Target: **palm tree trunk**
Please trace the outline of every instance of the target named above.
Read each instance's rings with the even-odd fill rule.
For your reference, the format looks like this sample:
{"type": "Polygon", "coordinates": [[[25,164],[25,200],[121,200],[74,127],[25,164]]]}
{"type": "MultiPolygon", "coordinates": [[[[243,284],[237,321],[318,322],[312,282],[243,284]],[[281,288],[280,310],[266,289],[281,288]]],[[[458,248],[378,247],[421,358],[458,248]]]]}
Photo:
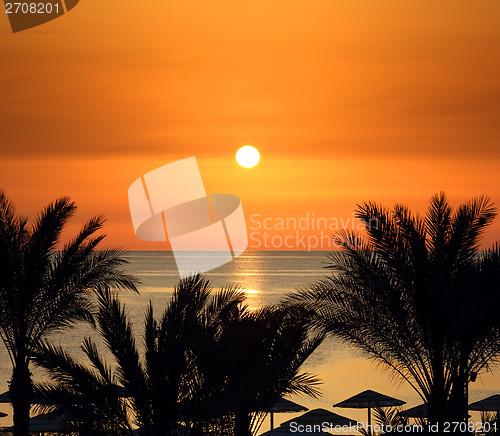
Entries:
{"type": "Polygon", "coordinates": [[[234,436],[251,436],[250,426],[251,422],[251,417],[249,413],[243,412],[235,412],[235,423],[234,436]]]}
{"type": "Polygon", "coordinates": [[[467,397],[466,392],[467,390],[468,376],[462,368],[459,368],[458,374],[454,378],[453,382],[453,386],[450,395],[450,403],[453,412],[453,416],[451,417],[453,421],[467,421],[468,411],[467,397]]]}
{"type": "MultiPolygon", "coordinates": [[[[428,419],[428,424],[430,428],[437,428],[437,432],[440,433],[443,431],[444,426],[444,422],[448,421],[446,420],[446,398],[439,392],[432,396],[432,397],[428,402],[428,408],[429,412],[428,419]]],[[[430,431],[435,432],[435,429],[430,431]]]]}
{"type": "Polygon", "coordinates": [[[26,359],[22,359],[22,362],[17,363],[14,367],[9,389],[14,413],[14,436],[29,436],[29,426],[31,402],[33,391],[33,387],[30,373],[28,363],[26,359]]]}
{"type": "Polygon", "coordinates": [[[438,344],[432,363],[431,368],[434,375],[431,385],[430,394],[428,401],[428,422],[429,426],[437,425],[438,431],[443,431],[443,424],[446,420],[446,414],[447,394],[445,386],[443,355],[442,349],[438,344]]]}

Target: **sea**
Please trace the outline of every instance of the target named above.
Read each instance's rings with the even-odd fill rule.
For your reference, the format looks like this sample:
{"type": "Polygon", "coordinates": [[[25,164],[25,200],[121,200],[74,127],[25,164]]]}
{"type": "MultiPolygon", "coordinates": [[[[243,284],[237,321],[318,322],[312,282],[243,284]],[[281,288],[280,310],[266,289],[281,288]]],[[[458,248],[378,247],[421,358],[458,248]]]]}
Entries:
{"type": "MultiPolygon", "coordinates": [[[[414,390],[367,356],[334,338],[328,338],[304,364],[303,371],[314,374],[322,380],[322,395],[318,398],[296,396],[288,398],[310,409],[323,408],[361,422],[366,422],[368,412],[364,409],[348,409],[332,408],[335,404],[365,390],[370,389],[406,401],[408,408],[423,402],[414,390]]],[[[252,251],[244,253],[230,262],[204,274],[214,290],[231,284],[239,286],[247,296],[247,303],[251,309],[281,302],[287,295],[310,286],[331,272],[325,269],[328,263],[326,251],[252,251]]],[[[180,279],[173,254],[165,251],[134,251],[127,254],[128,263],[126,269],[140,281],[139,294],[121,291],[120,296],[134,325],[139,345],[141,340],[144,316],[148,303],[152,303],[155,313],[159,316],[171,298],[173,290],[180,279]]],[[[80,349],[81,340],[86,336],[95,336],[95,332],[87,325],[79,325],[70,330],[52,335],[50,340],[67,348],[70,354],[84,362],[84,356],[80,349]]],[[[480,375],[469,387],[469,401],[473,402],[500,392],[500,370],[480,375]]],[[[11,364],[3,345],[0,351],[0,393],[6,391],[11,373],[11,364]]],[[[8,414],[7,418],[0,418],[0,426],[7,426],[12,424],[12,411],[9,404],[0,404],[0,410],[8,414]]],[[[208,256],[217,256],[217,253],[185,253],[197,261],[201,269],[208,256]]],[[[300,414],[280,413],[274,416],[275,426],[300,414]]],[[[44,380],[47,376],[35,368],[33,373],[36,380],[44,380]]],[[[268,418],[261,427],[261,431],[269,430],[270,423],[268,418]]],[[[471,421],[480,421],[479,415],[472,411],[471,421]]],[[[100,343],[100,347],[104,352],[104,345],[100,343]]]]}

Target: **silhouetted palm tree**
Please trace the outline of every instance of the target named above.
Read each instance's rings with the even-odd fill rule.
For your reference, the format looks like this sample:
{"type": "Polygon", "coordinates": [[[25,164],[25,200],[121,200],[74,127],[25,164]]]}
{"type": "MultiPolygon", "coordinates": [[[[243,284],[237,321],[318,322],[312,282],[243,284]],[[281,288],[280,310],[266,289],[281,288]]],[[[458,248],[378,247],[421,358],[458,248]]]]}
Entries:
{"type": "Polygon", "coordinates": [[[56,415],[62,415],[67,420],[68,432],[75,432],[81,436],[130,434],[132,430],[129,421],[125,399],[127,395],[124,389],[117,384],[119,378],[113,368],[99,355],[95,342],[89,338],[85,338],[81,348],[91,363],[91,367],[79,364],[61,347],[43,343],[39,346],[33,358],[36,364],[49,368],[52,380],[56,383],[35,383],[34,387],[38,400],[34,407],[36,411],[52,412],[56,415]]]}
{"type": "Polygon", "coordinates": [[[275,401],[285,395],[300,393],[316,397],[319,393],[317,388],[318,380],[309,374],[300,372],[301,366],[323,340],[323,335],[309,337],[310,323],[308,313],[287,307],[265,307],[257,311],[249,311],[246,306],[239,306],[240,311],[233,311],[231,318],[226,318],[222,324],[210,332],[204,340],[198,342],[196,375],[192,379],[196,385],[194,399],[192,403],[192,422],[199,420],[202,424],[198,430],[204,434],[212,430],[213,434],[245,436],[256,434],[266,414],[275,401]]]}
{"type": "MultiPolygon", "coordinates": [[[[93,368],[89,369],[78,363],[61,348],[46,343],[34,357],[35,362],[49,372],[53,382],[35,385],[36,391],[44,403],[38,409],[59,413],[69,417],[73,430],[84,435],[91,435],[117,425],[125,433],[133,424],[141,428],[141,435],[173,435],[181,416],[180,405],[185,396],[186,374],[190,363],[187,351],[190,320],[199,317],[209,293],[208,285],[198,278],[183,280],[175,290],[173,299],[160,319],[155,319],[151,303],[146,313],[143,352],[143,357],[136,342],[131,323],[123,305],[115,295],[106,290],[100,293],[97,323],[99,332],[114,360],[113,370],[104,363],[105,359],[100,356],[93,341],[87,337],[82,347],[93,368]],[[126,398],[117,391],[118,382],[126,398]],[[111,390],[114,394],[106,395],[111,390]]],[[[225,309],[241,301],[234,291],[228,290],[223,296],[225,309]]]]}
{"type": "Polygon", "coordinates": [[[401,407],[373,407],[373,422],[374,420],[373,428],[380,431],[378,433],[372,429],[360,428],[359,432],[363,435],[368,436],[376,436],[395,433],[400,435],[410,433],[405,428],[408,424],[408,419],[398,414],[402,411],[401,407]]]}
{"type": "Polygon", "coordinates": [[[408,382],[428,405],[430,422],[456,421],[467,417],[466,388],[471,373],[483,371],[498,360],[500,353],[499,309],[500,305],[500,267],[498,246],[484,253],[479,251],[480,239],[485,229],[495,217],[496,211],[488,198],[480,197],[462,205],[453,211],[443,193],[431,198],[430,207],[425,217],[413,216],[407,207],[397,205],[391,212],[373,203],[365,203],[357,208],[356,215],[366,225],[366,237],[347,232],[341,232],[337,239],[345,250],[330,253],[329,260],[333,273],[309,289],[296,294],[292,299],[315,310],[317,326],[358,347],[408,382]]]}
{"type": "Polygon", "coordinates": [[[70,326],[77,320],[92,321],[92,304],[88,298],[91,293],[106,286],[136,290],[133,279],[118,269],[125,261],[120,250],[94,251],[105,236],[94,236],[103,227],[103,217],[95,217],[87,222],[79,234],[59,251],[55,249],[67,220],[75,213],[76,206],[67,198],[61,198],[45,208],[31,227],[25,218],[17,215],[13,204],[0,190],[0,334],[10,356],[13,372],[10,384],[10,392],[14,413],[15,436],[28,435],[29,414],[32,396],[32,382],[30,370],[31,353],[47,334],[70,326]]]}
{"type": "Polygon", "coordinates": [[[88,338],[82,346],[94,368],[85,370],[59,348],[47,344],[35,358],[37,364],[49,371],[54,382],[37,385],[36,392],[45,400],[41,410],[58,412],[70,417],[74,428],[82,434],[93,434],[88,422],[93,423],[93,429],[110,429],[113,424],[126,433],[132,424],[139,426],[143,435],[175,435],[181,422],[185,423],[190,434],[239,435],[248,434],[251,423],[248,417],[254,412],[270,408],[269,402],[285,392],[315,393],[316,380],[305,374],[298,374],[298,367],[313,350],[319,341],[307,338],[308,327],[305,322],[292,322],[290,315],[284,315],[284,309],[268,309],[256,313],[250,312],[244,304],[244,293],[233,287],[226,288],[212,295],[209,283],[199,275],[180,281],[166,310],[159,320],[155,319],[151,305],[146,314],[143,353],[142,358],[124,307],[110,292],[101,292],[99,302],[98,329],[116,363],[115,372],[106,367],[95,346],[88,338]],[[128,399],[120,398],[117,382],[126,390],[128,399]],[[281,314],[269,321],[273,312],[281,314]],[[130,408],[131,413],[123,412],[123,407],[130,408]],[[133,423],[129,422],[127,416],[133,416],[133,423]],[[293,344],[289,350],[285,344],[293,344]],[[286,325],[280,326],[279,319],[286,325]]]}

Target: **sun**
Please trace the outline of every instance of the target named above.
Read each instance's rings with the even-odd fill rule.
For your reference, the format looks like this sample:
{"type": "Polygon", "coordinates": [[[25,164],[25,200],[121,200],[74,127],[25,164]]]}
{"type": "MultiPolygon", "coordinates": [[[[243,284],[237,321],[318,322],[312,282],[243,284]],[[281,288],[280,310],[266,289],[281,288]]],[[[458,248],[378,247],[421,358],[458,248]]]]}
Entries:
{"type": "Polygon", "coordinates": [[[236,160],[238,164],[245,168],[251,168],[258,164],[260,157],[259,151],[253,146],[246,145],[242,147],[237,151],[236,156],[236,160]]]}

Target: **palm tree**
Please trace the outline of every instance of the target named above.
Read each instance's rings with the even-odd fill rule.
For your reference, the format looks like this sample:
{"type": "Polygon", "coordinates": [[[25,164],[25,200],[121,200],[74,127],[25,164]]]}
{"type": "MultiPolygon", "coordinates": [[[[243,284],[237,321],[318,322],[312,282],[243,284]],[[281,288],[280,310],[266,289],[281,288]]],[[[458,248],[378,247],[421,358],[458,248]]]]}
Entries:
{"type": "Polygon", "coordinates": [[[56,248],[66,223],[77,208],[68,198],[61,198],[46,207],[30,227],[26,219],[16,214],[14,204],[0,190],[0,335],[6,346],[13,368],[10,384],[10,392],[14,413],[15,436],[28,435],[29,415],[32,396],[32,379],[30,371],[31,353],[48,334],[73,325],[77,320],[92,321],[92,304],[89,297],[93,292],[105,286],[136,290],[133,278],[121,271],[119,267],[125,263],[122,251],[116,250],[95,251],[104,236],[94,236],[102,228],[104,221],[102,216],[94,217],[86,223],[78,235],[57,252],[56,248]]]}
{"type": "Polygon", "coordinates": [[[191,405],[192,409],[191,420],[202,424],[198,430],[202,433],[224,434],[242,436],[256,434],[265,416],[275,401],[283,396],[298,393],[315,397],[319,395],[318,380],[310,374],[300,372],[301,366],[323,340],[323,334],[310,336],[310,321],[305,311],[285,306],[268,306],[252,312],[245,306],[239,306],[240,311],[232,311],[232,318],[226,318],[222,324],[214,328],[203,340],[199,341],[196,351],[197,365],[195,376],[191,378],[195,384],[195,400],[191,405]]]}
{"type": "Polygon", "coordinates": [[[479,373],[498,361],[500,354],[500,325],[498,315],[500,304],[500,254],[498,246],[484,253],[478,250],[482,234],[495,217],[496,211],[489,199],[484,197],[474,199],[453,210],[448,203],[445,194],[433,196],[426,217],[414,216],[406,206],[396,205],[391,212],[373,203],[365,203],[357,207],[356,215],[366,226],[366,237],[343,231],[336,238],[344,250],[329,254],[329,267],[334,273],[310,288],[292,296],[292,300],[315,310],[315,325],[362,350],[411,385],[428,405],[430,422],[456,421],[467,417],[466,386],[472,373],[479,373]]]}
{"type": "Polygon", "coordinates": [[[160,318],[156,320],[151,302],[146,312],[144,328],[144,343],[142,347],[138,347],[130,320],[123,305],[114,293],[104,289],[99,293],[99,310],[97,316],[97,329],[115,363],[112,369],[99,353],[96,345],[90,338],[86,338],[81,348],[90,360],[91,368],[78,363],[60,347],[45,342],[34,356],[35,363],[47,371],[53,381],[35,385],[37,394],[42,400],[37,409],[66,415],[69,419],[73,430],[83,435],[92,435],[105,428],[113,435],[118,429],[125,434],[130,433],[132,425],[138,426],[142,435],[160,436],[176,434],[180,420],[185,421],[185,406],[190,394],[190,385],[194,362],[190,348],[200,330],[200,322],[217,323],[243,301],[243,294],[234,288],[226,288],[210,299],[210,284],[199,276],[183,279],[174,290],[173,298],[160,318]]]}
{"type": "Polygon", "coordinates": [[[106,366],[95,345],[90,339],[86,339],[82,347],[93,367],[85,369],[60,348],[46,343],[35,356],[35,362],[51,374],[52,382],[36,385],[36,393],[45,401],[40,410],[55,412],[69,417],[74,430],[83,435],[95,433],[96,429],[115,429],[127,435],[132,425],[139,426],[142,435],[174,435],[182,421],[192,434],[243,435],[249,434],[253,412],[264,411],[277,396],[289,392],[316,393],[315,387],[316,380],[306,374],[298,374],[298,367],[319,341],[306,338],[306,322],[293,322],[290,314],[284,315],[284,309],[267,309],[253,314],[244,304],[244,293],[232,286],[212,294],[209,282],[198,275],[180,281],[167,308],[159,319],[155,319],[151,303],[146,313],[142,357],[124,307],[114,294],[103,290],[99,297],[98,330],[116,363],[115,371],[106,366]],[[300,343],[303,347],[284,348],[284,342],[289,344],[300,343]],[[118,384],[124,389],[127,399],[119,396],[118,384]],[[265,337],[265,326],[274,328],[265,337]],[[280,316],[270,316],[274,312],[280,312],[280,316]]]}
{"type": "Polygon", "coordinates": [[[34,355],[33,360],[38,366],[49,367],[52,380],[56,383],[34,383],[34,390],[38,398],[37,403],[34,407],[35,411],[51,412],[55,415],[63,416],[68,425],[68,431],[84,436],[89,436],[97,434],[108,435],[130,434],[132,430],[129,421],[125,399],[127,395],[123,388],[118,385],[118,377],[116,373],[104,359],[99,354],[95,342],[89,338],[85,338],[81,348],[92,364],[91,368],[78,363],[61,347],[45,342],[40,345],[34,355]]]}
{"type": "MultiPolygon", "coordinates": [[[[408,419],[398,414],[402,411],[402,407],[374,407],[373,410],[374,428],[379,428],[380,432],[379,435],[396,433],[397,434],[406,434],[403,430],[408,424],[408,419]]],[[[372,430],[373,429],[368,430],[364,428],[360,428],[360,433],[365,436],[377,436],[377,433],[372,430]]]]}

